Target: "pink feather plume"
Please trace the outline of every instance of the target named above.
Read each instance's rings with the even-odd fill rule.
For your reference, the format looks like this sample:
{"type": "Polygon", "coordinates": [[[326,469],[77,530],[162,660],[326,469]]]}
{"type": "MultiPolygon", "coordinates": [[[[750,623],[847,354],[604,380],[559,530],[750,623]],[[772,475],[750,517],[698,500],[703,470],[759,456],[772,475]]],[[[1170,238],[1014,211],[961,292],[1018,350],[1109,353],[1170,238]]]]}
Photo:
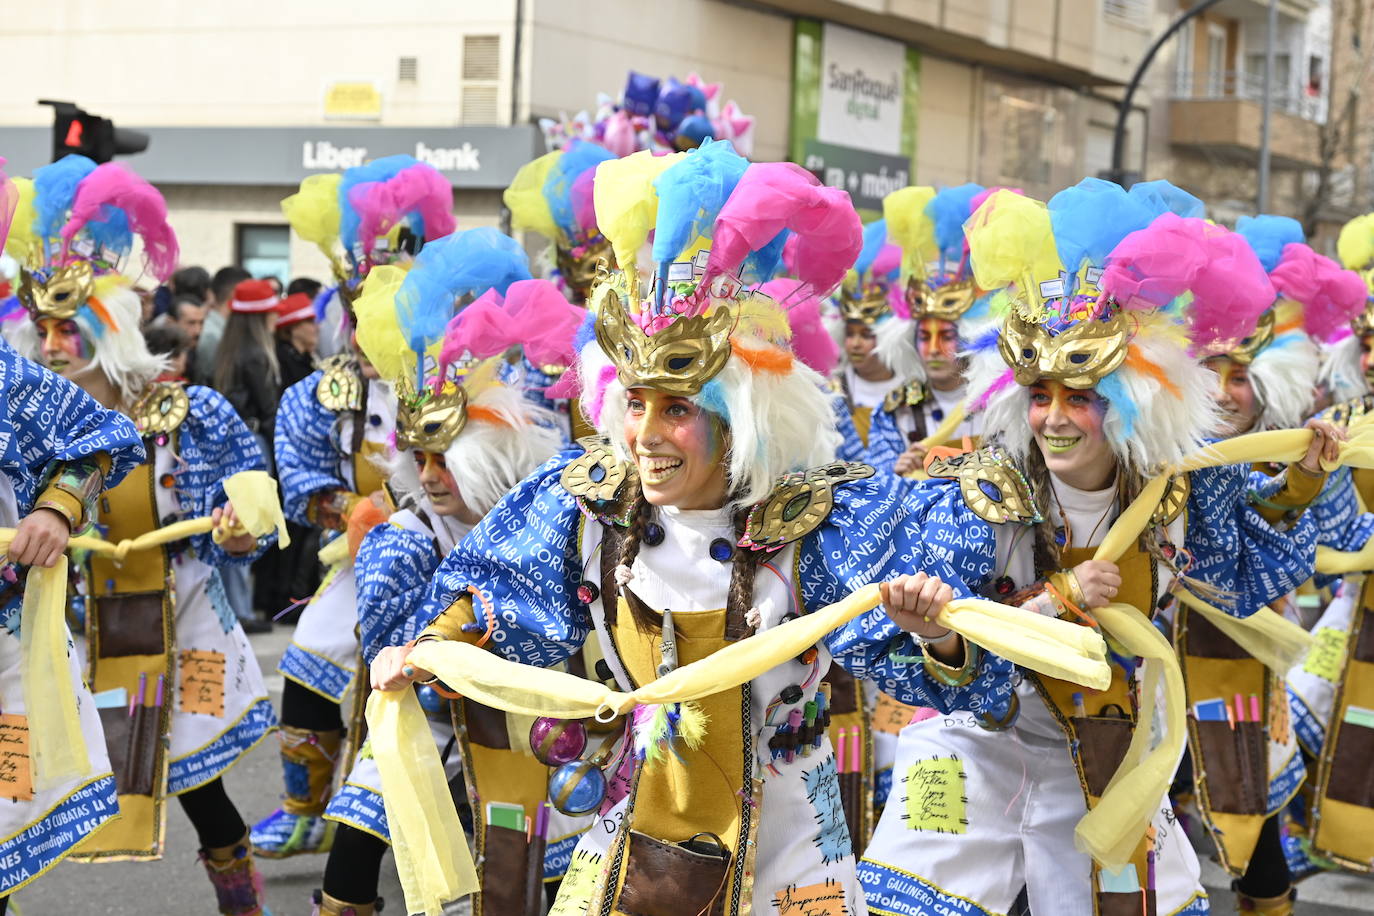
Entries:
{"type": "Polygon", "coordinates": [[[449,322],[441,349],[440,362],[445,367],[467,354],[479,359],[490,357],[517,345],[522,347],[527,358],[536,365],[569,364],[575,359],[574,339],[586,311],[570,304],[551,282],[540,279],[512,282],[504,299],[493,288],[462,310],[449,322]]]}
{"type": "Polygon", "coordinates": [[[775,300],[785,312],[792,332],[791,349],[798,359],[823,376],[829,377],[838,363],[839,348],[822,320],[819,298],[802,282],[790,279],[775,279],[759,286],[759,291],[775,300]]]}
{"type": "Polygon", "coordinates": [[[452,188],[447,179],[433,167],[420,163],[403,169],[385,181],[359,184],[349,191],[349,200],[359,216],[358,239],[370,241],[389,232],[404,215],[416,211],[424,222],[424,238],[432,240],[451,234],[455,229],[452,188]]]}
{"type": "Polygon", "coordinates": [[[116,207],[124,212],[130,229],[142,238],[144,256],[148,271],[160,281],[166,281],[176,268],[179,250],[175,235],[167,220],[167,211],[164,197],[151,184],[119,163],[110,162],[98,166],[78,184],[69,219],[60,231],[66,246],[87,223],[108,219],[107,207],[116,207]]]}
{"type": "Polygon", "coordinates": [[[1284,247],[1281,260],[1269,276],[1278,294],[1303,305],[1305,329],[1310,336],[1324,343],[1332,343],[1344,336],[1351,322],[1362,313],[1368,298],[1364,280],[1355,271],[1343,269],[1338,263],[1303,244],[1291,243],[1284,247]]]}

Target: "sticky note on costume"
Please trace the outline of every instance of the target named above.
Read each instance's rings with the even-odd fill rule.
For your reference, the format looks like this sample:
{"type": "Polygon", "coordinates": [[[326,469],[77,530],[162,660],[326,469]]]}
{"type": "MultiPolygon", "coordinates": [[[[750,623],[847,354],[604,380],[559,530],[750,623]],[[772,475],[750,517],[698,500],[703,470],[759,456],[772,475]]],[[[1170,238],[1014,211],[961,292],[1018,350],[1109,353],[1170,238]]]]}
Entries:
{"type": "Polygon", "coordinates": [[[843,887],[836,881],[828,880],[823,882],[802,887],[792,886],[779,891],[774,894],[772,902],[773,912],[778,916],[851,916],[851,911],[847,906],[843,887]]]}
{"type": "Polygon", "coordinates": [[[1348,637],[1345,631],[1329,627],[1320,627],[1313,634],[1313,643],[1303,666],[1305,672],[1332,682],[1338,681],[1345,664],[1348,637]]]}
{"type": "Polygon", "coordinates": [[[1133,864],[1127,864],[1117,872],[1106,868],[1099,869],[1098,880],[1101,891],[1105,893],[1125,893],[1138,894],[1141,890],[1136,869],[1133,864]]]}
{"type": "Polygon", "coordinates": [[[906,799],[906,808],[903,819],[909,829],[963,834],[967,829],[965,784],[966,776],[962,760],[952,755],[948,757],[936,757],[917,761],[909,767],[903,779],[906,799]]]}
{"type": "Polygon", "coordinates": [[[185,650],[180,653],[180,710],[185,713],[211,715],[221,719],[224,715],[225,656],[221,653],[205,650],[185,650]]]}
{"type": "Polygon", "coordinates": [[[24,801],[33,799],[33,771],[30,753],[29,732],[26,715],[0,715],[0,797],[24,801]]]}
{"type": "Polygon", "coordinates": [[[595,892],[602,865],[602,856],[586,850],[576,850],[573,855],[567,871],[561,883],[555,903],[547,916],[584,916],[595,892]]]}

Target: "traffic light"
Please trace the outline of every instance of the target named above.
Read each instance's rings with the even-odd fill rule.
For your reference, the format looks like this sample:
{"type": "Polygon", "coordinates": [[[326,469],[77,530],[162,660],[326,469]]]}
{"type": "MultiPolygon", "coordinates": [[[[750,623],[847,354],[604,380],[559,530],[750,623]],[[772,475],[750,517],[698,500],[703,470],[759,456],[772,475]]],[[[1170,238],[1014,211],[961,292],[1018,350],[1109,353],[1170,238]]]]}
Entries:
{"type": "Polygon", "coordinates": [[[52,106],[54,113],[52,156],[54,162],[71,153],[84,155],[98,163],[108,162],[117,155],[127,155],[145,151],[149,141],[147,134],[115,126],[109,119],[87,113],[73,103],[63,101],[39,100],[39,104],[52,106]]]}

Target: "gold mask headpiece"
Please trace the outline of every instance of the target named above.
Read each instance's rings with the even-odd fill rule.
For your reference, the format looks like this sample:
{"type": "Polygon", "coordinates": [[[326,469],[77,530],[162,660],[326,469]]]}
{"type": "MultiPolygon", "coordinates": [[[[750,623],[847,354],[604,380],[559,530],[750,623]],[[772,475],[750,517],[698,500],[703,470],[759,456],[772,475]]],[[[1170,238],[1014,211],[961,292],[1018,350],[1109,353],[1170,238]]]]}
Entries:
{"type": "Polygon", "coordinates": [[[574,304],[585,305],[597,280],[599,267],[603,261],[613,267],[615,263],[611,243],[599,234],[582,244],[567,248],[560,244],[556,246],[556,266],[574,297],[574,304]]]}
{"type": "Polygon", "coordinates": [[[1035,303],[1017,302],[998,340],[999,353],[1013,372],[1018,385],[1028,386],[1041,379],[1052,379],[1073,388],[1092,388],[1125,361],[1134,324],[1122,310],[1104,319],[1090,317],[1098,307],[1100,269],[1089,267],[1080,272],[1072,289],[1067,275],[1039,283],[1034,290],[1039,294],[1035,303]],[[1081,318],[1072,312],[1063,318],[1075,322],[1059,333],[1052,335],[1046,325],[1057,318],[1056,311],[1063,308],[1082,309],[1081,318]]]}
{"type": "Polygon", "coordinates": [[[21,268],[18,295],[35,319],[42,318],[71,319],[92,295],[94,288],[94,273],[91,261],[80,259],[53,270],[46,279],[21,268]]]}
{"type": "Polygon", "coordinates": [[[433,453],[444,453],[465,427],[468,419],[468,395],[462,384],[446,381],[438,392],[427,386],[423,393],[417,394],[411,381],[403,378],[397,384],[398,410],[396,432],[396,442],[398,450],[417,449],[433,453]]]}
{"type": "Polygon", "coordinates": [[[1224,354],[1237,363],[1248,366],[1262,350],[1273,341],[1276,323],[1276,309],[1270,308],[1261,315],[1257,322],[1255,330],[1224,354]]]}
{"type": "Polygon", "coordinates": [[[856,321],[872,325],[893,313],[889,299],[889,289],[886,283],[870,283],[866,284],[859,280],[852,284],[847,282],[841,287],[836,298],[845,322],[856,321]]]}
{"type": "Polygon", "coordinates": [[[970,309],[977,297],[976,283],[971,279],[951,281],[933,288],[925,279],[912,275],[907,282],[906,297],[913,320],[932,318],[955,323],[970,309]]]}

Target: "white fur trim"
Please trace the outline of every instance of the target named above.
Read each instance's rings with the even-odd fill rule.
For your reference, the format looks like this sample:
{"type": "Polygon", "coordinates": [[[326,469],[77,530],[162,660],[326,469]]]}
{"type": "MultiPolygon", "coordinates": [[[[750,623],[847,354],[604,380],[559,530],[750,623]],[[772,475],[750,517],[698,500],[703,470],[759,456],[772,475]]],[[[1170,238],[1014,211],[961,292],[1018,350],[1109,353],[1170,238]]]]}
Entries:
{"type": "Polygon", "coordinates": [[[910,381],[924,381],[926,377],[925,369],[916,346],[915,340],[917,328],[915,322],[892,315],[874,325],[874,331],[877,342],[874,351],[885,366],[895,374],[896,379],[910,381]]]}
{"type": "Polygon", "coordinates": [[[1340,403],[1363,396],[1368,390],[1361,367],[1361,347],[1358,335],[1351,334],[1336,343],[1319,347],[1318,383],[1327,388],[1334,402],[1340,403]]]}
{"type": "Polygon", "coordinates": [[[1283,429],[1299,427],[1311,413],[1314,402],[1314,391],[1318,377],[1318,352],[1308,336],[1299,330],[1292,330],[1279,335],[1255,357],[1249,367],[1249,376],[1261,409],[1256,426],[1260,429],[1283,429]]]}

